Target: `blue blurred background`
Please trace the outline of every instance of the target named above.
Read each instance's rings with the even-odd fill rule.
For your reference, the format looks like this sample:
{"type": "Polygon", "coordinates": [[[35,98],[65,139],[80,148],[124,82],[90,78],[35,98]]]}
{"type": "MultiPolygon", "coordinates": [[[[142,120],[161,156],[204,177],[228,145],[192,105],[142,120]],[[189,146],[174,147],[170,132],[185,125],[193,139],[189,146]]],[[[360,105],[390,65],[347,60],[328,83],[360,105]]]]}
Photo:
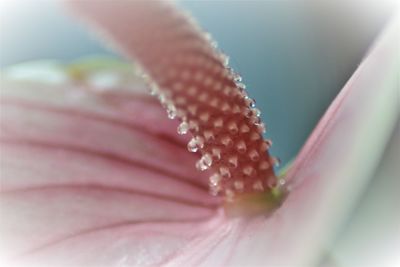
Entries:
{"type": "MultiPolygon", "coordinates": [[[[271,154],[280,157],[284,164],[294,157],[326,108],[354,71],[374,39],[390,17],[396,1],[384,0],[380,1],[285,1],[183,1],[179,4],[191,11],[203,27],[208,30],[219,43],[219,47],[231,57],[231,64],[243,77],[251,96],[255,98],[268,128],[267,136],[275,142],[271,154]]],[[[58,59],[67,62],[83,56],[95,54],[114,54],[108,50],[83,28],[76,19],[70,16],[58,1],[45,0],[31,1],[4,1],[0,1],[0,66],[3,67],[20,62],[39,59],[58,59]]]]}

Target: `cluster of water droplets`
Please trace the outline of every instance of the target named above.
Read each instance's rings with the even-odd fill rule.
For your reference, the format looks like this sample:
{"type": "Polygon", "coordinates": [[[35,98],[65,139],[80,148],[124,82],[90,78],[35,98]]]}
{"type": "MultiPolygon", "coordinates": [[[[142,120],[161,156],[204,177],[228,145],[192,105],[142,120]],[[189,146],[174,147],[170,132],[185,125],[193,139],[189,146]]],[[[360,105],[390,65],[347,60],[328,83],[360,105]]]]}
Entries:
{"type": "MultiPolygon", "coordinates": [[[[257,177],[258,173],[262,173],[279,164],[278,158],[270,158],[262,157],[273,143],[269,140],[264,140],[262,136],[266,131],[265,124],[260,120],[261,112],[256,106],[255,100],[248,96],[245,85],[242,81],[242,77],[229,66],[229,57],[217,48],[217,44],[212,38],[210,34],[202,31],[191,15],[186,15],[192,26],[202,32],[202,36],[213,48],[212,54],[223,64],[223,76],[234,82],[234,87],[224,87],[221,82],[199,72],[192,74],[185,69],[177,73],[173,67],[165,71],[168,75],[176,77],[180,75],[183,80],[193,79],[193,83],[204,83],[209,89],[213,88],[220,95],[211,97],[208,91],[200,91],[194,86],[184,87],[177,77],[171,88],[159,88],[142,69],[141,74],[147,83],[152,95],[156,96],[165,108],[170,119],[179,119],[180,123],[176,131],[181,135],[191,133],[193,136],[187,144],[188,151],[203,154],[196,164],[196,168],[201,171],[207,171],[215,165],[214,172],[209,178],[210,192],[215,195],[223,193],[228,200],[232,200],[235,194],[244,190],[249,187],[256,191],[264,191],[266,186],[273,188],[278,182],[275,176],[267,177],[263,180],[247,179],[253,181],[251,185],[246,184],[246,178],[257,177]],[[208,111],[203,106],[218,110],[224,114],[228,114],[232,119],[242,115],[248,120],[228,119],[224,116],[218,117],[208,111]],[[248,135],[252,144],[249,148],[244,140],[238,140],[237,135],[248,135]],[[244,105],[240,106],[234,102],[228,102],[229,97],[236,97],[244,101],[244,105]],[[238,168],[241,157],[245,157],[249,163],[243,165],[238,168]],[[240,170],[239,179],[232,180],[233,175],[240,170]],[[189,99],[194,96],[196,100],[189,99]],[[226,95],[225,99],[222,95],[226,95]]],[[[177,60],[182,58],[176,57],[177,60]]]]}

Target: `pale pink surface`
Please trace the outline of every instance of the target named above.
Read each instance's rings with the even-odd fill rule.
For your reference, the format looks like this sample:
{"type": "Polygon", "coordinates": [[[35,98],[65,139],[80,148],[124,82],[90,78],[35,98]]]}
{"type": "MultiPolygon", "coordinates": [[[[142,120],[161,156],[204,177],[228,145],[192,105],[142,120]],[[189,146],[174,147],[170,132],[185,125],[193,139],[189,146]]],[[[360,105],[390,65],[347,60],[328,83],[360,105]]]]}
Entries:
{"type": "Polygon", "coordinates": [[[386,33],[334,102],[308,141],[288,175],[294,186],[293,191],[281,208],[269,217],[261,215],[253,218],[225,218],[218,205],[218,200],[208,195],[205,180],[193,167],[196,156],[186,152],[184,142],[175,136],[176,123],[167,120],[159,105],[142,93],[142,87],[139,83],[129,99],[129,107],[121,109],[119,104],[110,104],[96,94],[71,84],[51,85],[36,83],[2,81],[1,114],[1,217],[2,254],[14,264],[24,263],[30,266],[38,263],[53,266],[151,266],[163,264],[174,266],[308,266],[317,260],[359,191],[372,174],[398,117],[398,89],[396,81],[398,63],[397,30],[393,26],[386,33]]]}
{"type": "Polygon", "coordinates": [[[152,262],[169,255],[168,251],[187,242],[192,236],[208,229],[206,221],[217,212],[218,200],[208,194],[205,180],[192,168],[196,156],[188,154],[181,140],[175,134],[171,137],[169,129],[176,129],[176,123],[164,119],[165,113],[158,103],[142,92],[143,85],[137,84],[138,91],[131,94],[130,109],[123,110],[102,102],[99,96],[85,91],[82,87],[70,85],[49,85],[38,82],[14,82],[2,81],[1,116],[1,161],[2,217],[8,219],[1,221],[2,240],[10,240],[5,250],[11,256],[28,253],[27,257],[39,258],[51,255],[55,257],[64,250],[67,254],[60,258],[63,264],[111,264],[123,258],[129,249],[129,261],[141,265],[141,261],[146,259],[152,262]],[[173,241],[167,246],[158,246],[167,240],[173,241]],[[153,121],[159,127],[145,126],[153,121]],[[103,256],[97,255],[99,250],[104,251],[103,256]],[[141,108],[140,112],[132,112],[137,108],[141,108]],[[191,230],[196,226],[197,232],[191,230]],[[151,255],[145,257],[143,253],[151,255]]]}

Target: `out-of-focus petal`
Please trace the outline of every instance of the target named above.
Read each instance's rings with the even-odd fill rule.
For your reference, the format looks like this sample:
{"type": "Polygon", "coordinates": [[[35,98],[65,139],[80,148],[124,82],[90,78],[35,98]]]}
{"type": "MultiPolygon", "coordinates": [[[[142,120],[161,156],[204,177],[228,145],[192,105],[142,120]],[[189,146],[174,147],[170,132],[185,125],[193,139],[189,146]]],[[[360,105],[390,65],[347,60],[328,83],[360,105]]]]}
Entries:
{"type": "MultiPolygon", "coordinates": [[[[118,91],[105,94],[93,93],[92,88],[72,81],[52,82],[19,80],[15,78],[1,80],[1,195],[0,199],[1,215],[0,229],[2,238],[2,257],[21,259],[28,262],[55,265],[93,266],[121,263],[132,265],[154,264],[168,256],[193,238],[210,230],[209,223],[216,213],[218,200],[208,194],[204,178],[192,168],[196,157],[188,153],[183,143],[176,135],[176,123],[165,120],[165,111],[144,92],[142,83],[133,84],[137,89],[123,94],[118,91]]],[[[36,73],[41,66],[36,66],[36,73]]]]}
{"type": "Polygon", "coordinates": [[[388,145],[377,172],[361,200],[359,205],[341,232],[337,241],[330,252],[334,260],[339,266],[344,267],[360,266],[371,267],[380,266],[385,267],[400,266],[400,257],[398,250],[400,247],[400,213],[397,212],[400,201],[400,167],[398,163],[400,152],[400,121],[398,121],[397,127],[388,145]]]}

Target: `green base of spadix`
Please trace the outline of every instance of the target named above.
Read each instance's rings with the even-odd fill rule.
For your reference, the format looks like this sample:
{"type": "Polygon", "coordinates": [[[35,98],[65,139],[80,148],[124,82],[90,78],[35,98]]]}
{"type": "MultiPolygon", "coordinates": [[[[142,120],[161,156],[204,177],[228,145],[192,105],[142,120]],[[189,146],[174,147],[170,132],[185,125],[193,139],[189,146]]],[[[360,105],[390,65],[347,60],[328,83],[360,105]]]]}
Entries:
{"type": "Polygon", "coordinates": [[[270,191],[261,193],[244,194],[240,196],[237,196],[233,202],[227,202],[224,204],[225,214],[229,217],[244,216],[267,215],[271,214],[275,210],[282,204],[287,194],[286,190],[283,188],[275,188],[270,191]]]}
{"type": "MultiPolygon", "coordinates": [[[[225,213],[228,217],[247,216],[265,215],[267,216],[269,215],[278,208],[279,208],[289,193],[287,189],[283,186],[279,187],[276,187],[267,192],[258,193],[244,194],[240,196],[237,196],[233,202],[225,202],[224,207],[225,213]]],[[[288,170],[292,164],[292,160],[281,169],[281,170],[278,176],[278,180],[284,180],[286,174],[288,170]]]]}

